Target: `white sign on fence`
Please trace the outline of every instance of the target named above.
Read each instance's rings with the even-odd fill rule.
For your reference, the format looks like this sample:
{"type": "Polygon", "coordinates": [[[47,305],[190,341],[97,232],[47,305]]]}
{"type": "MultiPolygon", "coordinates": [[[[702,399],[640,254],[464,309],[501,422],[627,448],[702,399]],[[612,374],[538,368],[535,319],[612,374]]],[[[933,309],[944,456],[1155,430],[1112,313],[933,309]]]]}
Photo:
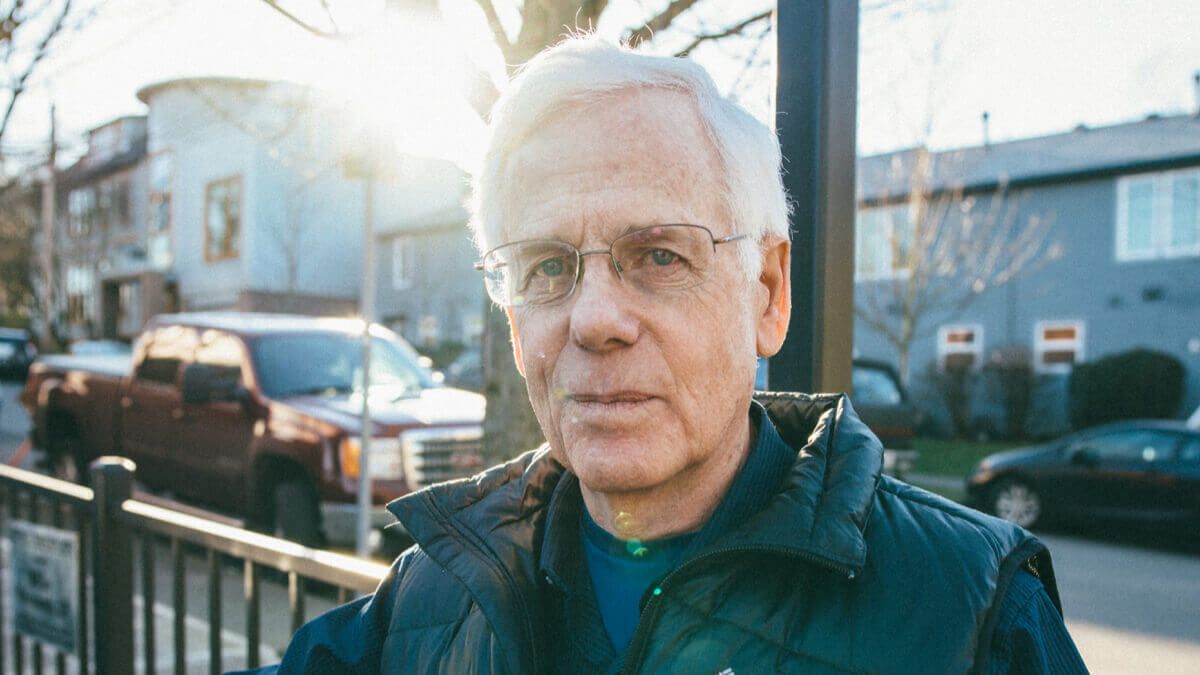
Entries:
{"type": "Polygon", "coordinates": [[[11,521],[8,530],[12,564],[10,578],[12,585],[14,627],[17,631],[47,645],[57,647],[67,653],[75,653],[79,615],[78,590],[79,571],[78,564],[79,541],[77,532],[20,521],[11,521]]]}

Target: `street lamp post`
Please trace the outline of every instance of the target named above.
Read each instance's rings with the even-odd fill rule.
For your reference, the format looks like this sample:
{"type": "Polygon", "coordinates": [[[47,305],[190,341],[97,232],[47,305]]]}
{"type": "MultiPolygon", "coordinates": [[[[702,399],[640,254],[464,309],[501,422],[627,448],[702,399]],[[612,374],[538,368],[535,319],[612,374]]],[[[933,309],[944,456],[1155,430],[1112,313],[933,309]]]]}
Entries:
{"type": "Polygon", "coordinates": [[[357,499],[356,528],[356,554],[360,557],[366,557],[369,552],[370,516],[373,505],[370,466],[372,426],[369,399],[371,352],[371,337],[370,328],[374,318],[375,288],[374,212],[375,166],[373,159],[367,158],[364,175],[363,260],[363,281],[361,286],[360,313],[363,322],[362,341],[362,366],[359,461],[359,481],[357,499]]]}

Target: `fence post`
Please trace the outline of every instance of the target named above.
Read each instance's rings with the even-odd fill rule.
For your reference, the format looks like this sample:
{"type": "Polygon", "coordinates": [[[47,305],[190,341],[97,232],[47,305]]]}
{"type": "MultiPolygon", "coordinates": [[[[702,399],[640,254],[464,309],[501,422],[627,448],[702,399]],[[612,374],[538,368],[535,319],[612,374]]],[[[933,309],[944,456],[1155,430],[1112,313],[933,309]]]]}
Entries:
{"type": "Polygon", "coordinates": [[[131,460],[119,457],[100,457],[89,467],[95,502],[95,530],[93,554],[94,636],[96,672],[108,675],[130,675],[134,672],[133,623],[133,540],[131,531],[121,520],[119,513],[122,503],[131,496],[133,477],[136,466],[131,460]]]}

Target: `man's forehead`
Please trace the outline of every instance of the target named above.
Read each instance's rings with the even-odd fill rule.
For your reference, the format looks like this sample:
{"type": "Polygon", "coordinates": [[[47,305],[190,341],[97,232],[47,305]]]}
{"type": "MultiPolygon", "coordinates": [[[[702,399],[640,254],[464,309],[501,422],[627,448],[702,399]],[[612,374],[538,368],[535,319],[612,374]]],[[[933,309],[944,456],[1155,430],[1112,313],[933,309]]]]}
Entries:
{"type": "Polygon", "coordinates": [[[686,93],[662,87],[642,86],[604,93],[591,100],[568,103],[545,116],[535,130],[528,134],[517,150],[537,145],[539,141],[548,141],[555,136],[577,136],[582,143],[593,138],[607,139],[634,138],[648,149],[681,147],[699,150],[712,147],[712,142],[705,131],[694,100],[686,93]]]}
{"type": "Polygon", "coordinates": [[[701,122],[691,97],[669,89],[643,87],[608,94],[596,100],[564,108],[549,116],[534,132],[526,136],[510,155],[505,175],[512,209],[505,221],[520,221],[520,232],[508,232],[505,240],[546,236],[572,237],[572,230],[581,237],[583,224],[594,206],[609,215],[627,209],[626,225],[692,221],[721,201],[723,178],[719,157],[701,122]]]}

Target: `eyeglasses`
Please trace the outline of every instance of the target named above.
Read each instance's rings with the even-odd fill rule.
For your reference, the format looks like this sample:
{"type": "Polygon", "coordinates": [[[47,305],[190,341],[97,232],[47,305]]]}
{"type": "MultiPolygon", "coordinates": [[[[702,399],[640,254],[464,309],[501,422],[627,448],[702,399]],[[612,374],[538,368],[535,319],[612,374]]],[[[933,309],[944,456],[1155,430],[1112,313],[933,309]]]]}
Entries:
{"type": "Polygon", "coordinates": [[[488,295],[497,304],[507,307],[549,304],[567,297],[574,291],[582,275],[584,256],[607,254],[618,279],[650,294],[688,289],[703,283],[709,276],[714,262],[717,245],[745,239],[749,235],[741,234],[717,238],[706,227],[688,224],[664,224],[635,229],[616,238],[608,248],[582,251],[570,243],[549,239],[525,240],[502,245],[487,252],[474,268],[483,272],[488,295]]]}

